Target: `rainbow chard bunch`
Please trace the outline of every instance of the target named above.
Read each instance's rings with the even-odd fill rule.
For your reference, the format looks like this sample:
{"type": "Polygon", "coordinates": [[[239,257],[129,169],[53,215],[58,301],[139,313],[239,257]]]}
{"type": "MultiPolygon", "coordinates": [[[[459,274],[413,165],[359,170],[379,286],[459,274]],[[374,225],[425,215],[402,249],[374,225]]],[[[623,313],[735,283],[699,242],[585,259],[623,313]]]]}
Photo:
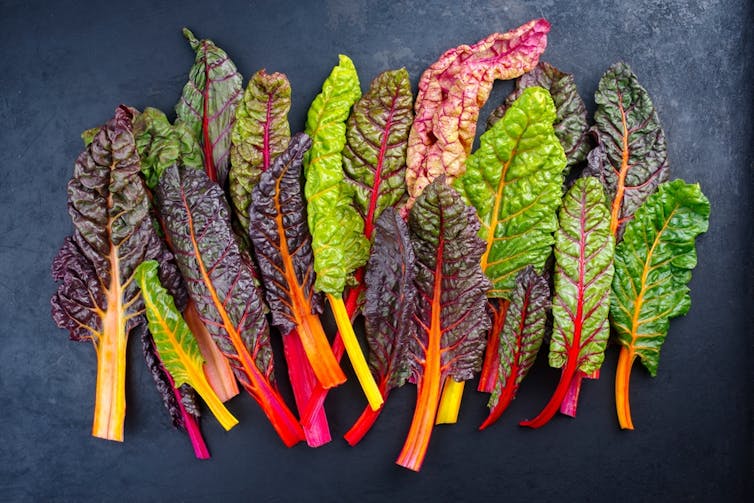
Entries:
{"type": "Polygon", "coordinates": [[[671,318],[685,314],[691,305],[688,284],[696,262],[695,239],[708,229],[709,203],[697,185],[669,180],[666,139],[650,97],[626,64],[612,65],[600,80],[592,128],[573,76],[539,60],[547,44],[550,23],[539,18],[512,30],[448,50],[422,74],[415,102],[405,68],[380,72],[364,95],[354,63],[342,54],[309,109],[303,132],[290,134],[291,85],[284,74],[256,71],[244,90],[242,77],[224,50],[183,30],[196,57],[171,121],[158,109],[119,107],[111,120],[82,134],[85,144],[67,189],[74,228],[52,263],[52,275],[59,285],[52,299],[52,319],[75,340],[92,342],[98,360],[92,435],[122,442],[125,413],[126,350],[129,339],[140,339],[147,366],[174,425],[187,433],[198,459],[210,457],[198,420],[205,405],[226,431],[238,422],[225,404],[243,389],[256,400],[285,445],[320,446],[332,440],[324,404],[327,393],[347,380],[339,361],[346,352],[365,395],[365,408],[344,437],[352,447],[362,440],[376,422],[392,390],[407,383],[416,385],[416,405],[397,464],[417,472],[424,462],[435,424],[457,422],[465,382],[481,371],[478,390],[490,394],[483,430],[496,422],[511,403],[549,335],[549,364],[562,370],[554,393],[541,412],[521,425],[540,428],[559,412],[575,417],[583,377],[598,378],[611,335],[621,347],[614,389],[620,428],[633,428],[628,397],[630,370],[638,357],[654,376],[671,318]],[[514,92],[491,114],[477,150],[472,152],[478,117],[496,79],[517,79],[514,92]],[[281,396],[276,382],[271,338],[280,335],[298,418],[281,396]],[[319,318],[329,305],[339,330],[329,338],[319,318]],[[365,339],[356,338],[352,323],[363,313],[365,339]]]}

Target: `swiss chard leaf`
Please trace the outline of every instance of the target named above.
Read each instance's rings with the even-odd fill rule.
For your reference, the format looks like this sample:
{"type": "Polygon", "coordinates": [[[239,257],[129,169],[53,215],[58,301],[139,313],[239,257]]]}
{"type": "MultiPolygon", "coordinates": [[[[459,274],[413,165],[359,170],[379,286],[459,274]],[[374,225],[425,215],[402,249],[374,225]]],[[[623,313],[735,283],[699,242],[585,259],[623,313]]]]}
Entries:
{"type": "Polygon", "coordinates": [[[353,190],[344,180],[341,154],[346,142],[346,121],[351,107],[361,95],[358,76],[351,60],[346,56],[340,55],[339,63],[324,82],[321,93],[314,100],[308,112],[305,132],[312,140],[312,146],[303,159],[306,180],[305,191],[307,202],[308,222],[311,233],[316,275],[315,290],[340,296],[354,271],[368,260],[369,243],[363,233],[364,223],[353,206],[353,190]]]}
{"type": "Polygon", "coordinates": [[[364,233],[371,240],[375,224],[382,211],[397,204],[404,196],[406,191],[405,180],[407,139],[413,119],[413,97],[408,72],[404,69],[382,72],[375,78],[368,91],[354,106],[348,121],[346,134],[347,142],[343,151],[343,166],[347,182],[353,187],[356,206],[365,223],[364,233]]]}
{"type": "Polygon", "coordinates": [[[588,134],[587,112],[583,101],[578,93],[575,80],[572,74],[566,73],[545,62],[540,62],[535,68],[521,76],[516,82],[516,88],[497,109],[493,111],[487,121],[487,129],[491,128],[505,113],[521,95],[525,89],[535,86],[541,87],[549,91],[555,104],[557,117],[554,123],[555,133],[564,149],[569,168],[585,160],[590,149],[588,134]]]}
{"type": "Polygon", "coordinates": [[[504,34],[495,33],[471,46],[463,45],[447,51],[425,71],[419,82],[415,108],[416,116],[409,135],[406,179],[409,196],[407,207],[411,207],[413,201],[432,180],[444,173],[450,182],[463,173],[465,168],[464,163],[471,150],[480,108],[485,104],[495,80],[516,78],[534,67],[546,46],[550,25],[545,19],[536,19],[504,34]]]}
{"type": "Polygon", "coordinates": [[[507,309],[503,328],[499,335],[499,347],[498,376],[494,390],[489,400],[490,414],[479,429],[483,429],[492,424],[499,418],[516,395],[519,385],[531,369],[544,338],[547,314],[550,302],[550,288],[547,278],[536,273],[533,267],[529,266],[520,272],[507,309]]]}
{"type": "Polygon", "coordinates": [[[272,355],[269,339],[269,331],[260,294],[254,283],[249,262],[244,259],[231,229],[230,214],[222,189],[203,172],[173,165],[164,172],[157,187],[157,204],[165,223],[167,234],[174,248],[178,264],[186,281],[191,298],[196,305],[204,323],[220,349],[230,361],[239,382],[260,404],[286,445],[292,445],[304,438],[301,428],[270,382],[273,376],[272,355]]]}
{"type": "MultiPolygon", "coordinates": [[[[416,327],[413,319],[415,311],[416,289],[414,282],[414,272],[415,258],[410,239],[407,225],[394,208],[387,208],[377,220],[373,244],[365,279],[367,287],[364,311],[366,339],[370,349],[369,364],[384,399],[393,388],[402,386],[408,378],[411,366],[408,348],[416,334],[416,327]]],[[[351,446],[359,442],[372,426],[380,412],[367,407],[345,437],[351,446]]]]}
{"type": "Polygon", "coordinates": [[[485,240],[486,246],[481,262],[484,271],[493,284],[488,296],[508,298],[515,285],[517,273],[530,264],[540,273],[551,253],[554,231],[558,228],[557,211],[561,203],[563,176],[566,160],[563,149],[553,131],[556,110],[548,92],[540,87],[526,88],[508,110],[503,119],[482,135],[480,148],[468,159],[466,173],[454,184],[477,210],[477,214],[481,222],[480,237],[485,240]]]}
{"type": "Polygon", "coordinates": [[[486,293],[490,285],[479,264],[485,243],[477,236],[480,224],[472,208],[465,205],[460,195],[452,188],[446,185],[444,177],[438,177],[419,197],[409,216],[410,235],[416,257],[415,278],[418,293],[415,319],[418,325],[415,336],[409,347],[411,357],[411,378],[417,385],[417,403],[408,436],[397,462],[402,466],[414,470],[419,470],[425,456],[439,402],[441,386],[447,376],[459,381],[471,379],[480,366],[485,337],[491,323],[486,313],[486,293]]]}
{"type": "Polygon", "coordinates": [[[244,95],[236,110],[236,120],[233,127],[231,138],[229,188],[232,203],[237,217],[245,233],[249,232],[248,211],[252,189],[257,184],[262,173],[270,167],[275,158],[286,149],[291,135],[287,116],[291,105],[291,88],[286,75],[279,73],[268,74],[263,70],[259,70],[250,79],[244,95]]]}
{"type": "Polygon", "coordinates": [[[145,261],[135,270],[135,278],[140,288],[145,305],[149,328],[154,340],[157,351],[166,370],[173,379],[173,387],[177,388],[185,384],[190,385],[202,398],[226,431],[230,429],[238,423],[237,419],[227,410],[212,389],[203,372],[203,360],[199,347],[190,330],[174,303],[172,298],[160,283],[157,273],[157,261],[145,261]]]}
{"type": "Polygon", "coordinates": [[[210,40],[197,40],[191,31],[184,27],[183,33],[196,54],[194,64],[189,73],[189,79],[183,90],[181,98],[176,105],[177,123],[184,123],[201,143],[204,155],[205,170],[210,178],[224,187],[229,169],[229,153],[231,142],[231,131],[235,118],[235,111],[242,96],[242,78],[227,54],[210,40]]]}
{"type": "Polygon", "coordinates": [[[311,140],[304,133],[298,133],[291,141],[288,149],[279,156],[261,177],[259,182],[253,189],[249,211],[250,237],[254,246],[261,274],[266,286],[265,294],[272,313],[273,324],[285,335],[296,329],[309,361],[320,383],[327,388],[336,386],[346,379],[330,349],[330,345],[317,315],[322,309],[322,295],[314,292],[314,277],[311,238],[307,227],[305,207],[301,184],[301,165],[304,154],[311,145],[311,140]]]}
{"type": "Polygon", "coordinates": [[[560,211],[559,223],[554,250],[556,258],[553,307],[554,329],[549,348],[549,359],[551,367],[562,368],[561,378],[556,390],[547,406],[535,419],[521,423],[526,426],[541,427],[552,418],[560,406],[577,371],[588,374],[599,369],[602,364],[609,333],[608,317],[610,290],[613,274],[614,239],[609,228],[609,214],[601,184],[593,176],[578,179],[567,193],[560,211]]]}
{"type": "Polygon", "coordinates": [[[73,178],[68,183],[69,212],[75,228],[73,236],[67,238],[52,265],[53,279],[61,283],[51,301],[53,318],[59,327],[70,330],[71,339],[92,341],[97,351],[98,374],[92,435],[122,442],[125,411],[125,381],[126,349],[128,334],[134,326],[142,321],[143,303],[133,279],[134,268],[143,260],[160,258],[163,252],[161,243],[149,219],[149,203],[144,185],[139,175],[140,165],[132,130],[133,112],[122,105],[116,110],[115,115],[96,135],[91,144],[76,159],[73,178]]]}
{"type": "Polygon", "coordinates": [[[670,319],[688,313],[691,301],[687,284],[691,278],[691,271],[696,265],[695,238],[707,231],[710,207],[698,184],[687,184],[680,179],[661,185],[636,212],[633,219],[627,224],[623,240],[615,249],[615,275],[612,286],[611,309],[612,326],[622,347],[616,379],[616,402],[620,423],[623,428],[633,428],[630,412],[628,392],[631,368],[634,360],[639,357],[652,376],[656,375],[661,347],[667,334],[670,319]]]}
{"type": "Polygon", "coordinates": [[[141,162],[141,170],[145,177],[147,185],[150,189],[154,189],[165,169],[175,163],[180,163],[187,167],[198,169],[203,169],[203,161],[201,147],[191,131],[185,123],[171,125],[164,113],[154,108],[147,108],[134,119],[134,134],[141,162]]]}
{"type": "Polygon", "coordinates": [[[589,154],[588,174],[598,177],[602,181],[610,201],[611,220],[610,225],[611,231],[619,240],[625,225],[650,194],[654,192],[659,184],[667,180],[669,175],[666,140],[655,108],[646,90],[640,85],[636,76],[626,63],[617,63],[608,69],[601,79],[595,97],[597,109],[594,115],[595,124],[591,130],[598,144],[589,154]]]}

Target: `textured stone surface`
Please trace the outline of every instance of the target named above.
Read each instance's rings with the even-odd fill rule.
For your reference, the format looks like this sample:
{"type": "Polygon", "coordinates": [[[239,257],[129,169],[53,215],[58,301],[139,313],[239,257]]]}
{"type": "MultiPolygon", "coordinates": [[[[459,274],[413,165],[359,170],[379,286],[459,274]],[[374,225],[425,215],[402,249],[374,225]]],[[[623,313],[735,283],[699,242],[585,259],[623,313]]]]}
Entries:
{"type": "MultiPolygon", "coordinates": [[[[0,10],[0,46],[3,50],[0,78],[0,206],[0,394],[3,416],[0,438],[0,500],[161,500],[352,500],[358,495],[367,501],[489,500],[664,501],[730,501],[751,498],[752,450],[752,230],[752,58],[752,10],[747,0],[523,1],[374,2],[341,0],[296,7],[297,1],[237,2],[222,8],[209,1],[164,3],[137,0],[86,9],[81,2],[3,1],[0,10]],[[555,387],[558,374],[539,361],[506,414],[495,427],[481,434],[474,430],[486,414],[486,397],[468,389],[457,425],[436,428],[422,473],[411,474],[393,464],[408,428],[415,395],[412,386],[394,392],[373,431],[354,450],[338,439],[365,406],[354,378],[327,401],[334,441],[319,450],[285,449],[252,399],[242,396],[229,403],[242,424],[227,434],[209,418],[202,423],[214,460],[195,461],[187,438],[172,430],[132,340],[125,444],[117,445],[90,437],[96,359],[90,346],[70,343],[49,317],[49,299],[54,290],[48,265],[71,226],[65,207],[65,185],[81,146],[79,133],[106,120],[120,102],[137,107],[156,106],[171,114],[194,57],[179,31],[184,25],[214,40],[231,54],[245,78],[260,68],[288,73],[293,88],[292,131],[303,129],[306,110],[341,52],[351,56],[359,70],[363,87],[381,70],[406,65],[415,87],[421,71],[448,48],[474,42],[493,31],[509,29],[539,15],[553,23],[549,46],[543,59],[574,75],[590,112],[594,109],[593,93],[602,72],[617,59],[627,60],[653,98],[668,137],[671,176],[699,182],[712,203],[711,230],[698,241],[699,263],[692,281],[692,308],[688,316],[672,323],[656,380],[637,367],[630,384],[635,432],[618,431],[612,393],[617,348],[609,348],[600,381],[585,381],[577,419],[558,417],[542,431],[518,429],[517,421],[537,414],[555,387]]],[[[496,106],[504,95],[500,86],[489,103],[496,106]]]]}

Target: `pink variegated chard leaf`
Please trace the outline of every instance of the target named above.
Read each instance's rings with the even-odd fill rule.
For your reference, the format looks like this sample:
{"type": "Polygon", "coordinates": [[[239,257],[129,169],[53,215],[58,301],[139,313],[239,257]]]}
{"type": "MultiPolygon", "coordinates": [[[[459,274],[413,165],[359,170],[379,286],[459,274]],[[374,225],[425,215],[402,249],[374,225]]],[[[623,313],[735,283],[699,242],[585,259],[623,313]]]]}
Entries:
{"type": "Polygon", "coordinates": [[[189,79],[175,108],[177,116],[176,124],[185,123],[200,141],[204,155],[205,169],[210,179],[224,186],[228,175],[229,167],[229,154],[231,143],[231,132],[235,119],[235,111],[242,97],[242,78],[227,54],[210,40],[198,40],[189,29],[184,28],[183,33],[196,53],[195,61],[189,73],[189,79]]]}
{"type": "Polygon", "coordinates": [[[448,51],[436,62],[427,69],[421,77],[415,107],[415,119],[409,137],[406,180],[409,194],[407,208],[411,207],[415,199],[431,181],[440,175],[445,174],[449,183],[463,173],[466,159],[470,152],[475,134],[479,110],[486,102],[495,80],[503,80],[515,78],[534,68],[546,46],[550,25],[545,19],[536,19],[504,34],[495,33],[471,46],[463,45],[448,51]]]}

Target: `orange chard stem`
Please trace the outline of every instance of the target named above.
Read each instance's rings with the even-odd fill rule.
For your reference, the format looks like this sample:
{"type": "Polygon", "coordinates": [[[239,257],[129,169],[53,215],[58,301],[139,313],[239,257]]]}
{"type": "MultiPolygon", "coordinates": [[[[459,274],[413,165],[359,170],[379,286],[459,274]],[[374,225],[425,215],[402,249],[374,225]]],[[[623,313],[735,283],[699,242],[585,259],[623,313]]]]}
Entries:
{"type": "Polygon", "coordinates": [[[629,392],[630,376],[634,359],[636,358],[636,354],[630,348],[623,346],[620,351],[616,373],[615,390],[616,407],[620,428],[632,430],[634,429],[631,416],[629,398],[629,392]]]}

